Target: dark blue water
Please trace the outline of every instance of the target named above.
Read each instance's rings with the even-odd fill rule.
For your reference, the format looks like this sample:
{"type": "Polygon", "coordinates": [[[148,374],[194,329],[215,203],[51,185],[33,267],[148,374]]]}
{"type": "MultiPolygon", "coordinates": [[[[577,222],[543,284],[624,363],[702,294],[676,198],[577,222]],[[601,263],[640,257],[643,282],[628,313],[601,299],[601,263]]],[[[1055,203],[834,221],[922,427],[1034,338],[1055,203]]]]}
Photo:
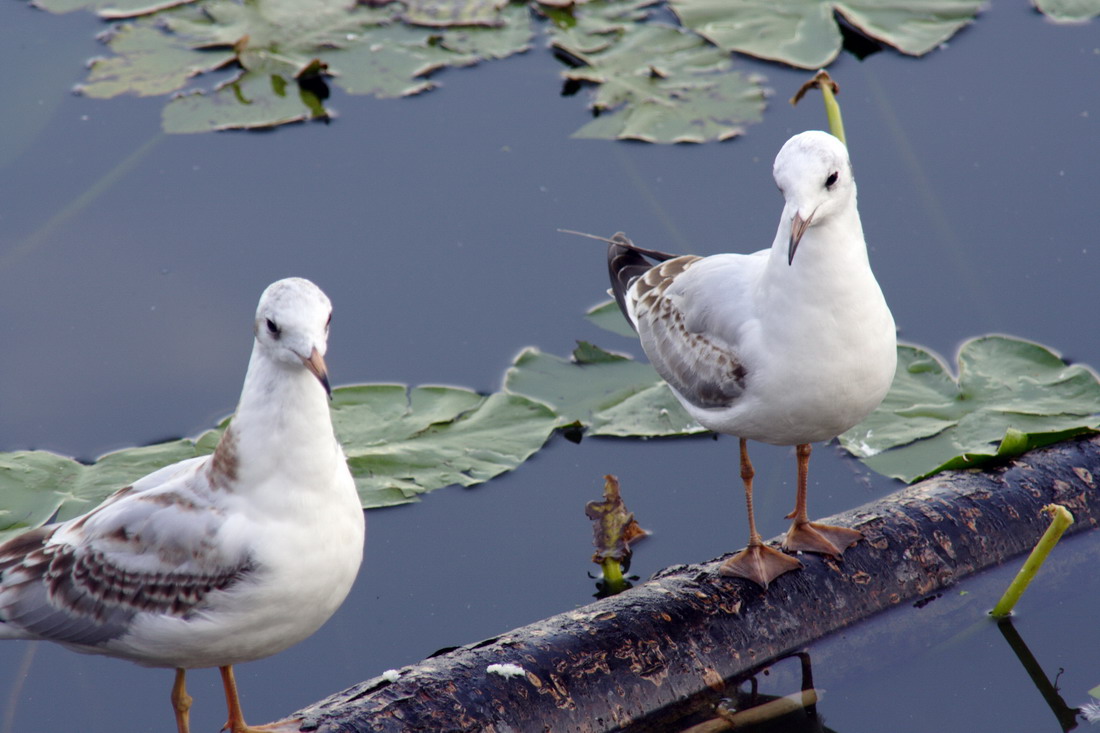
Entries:
{"type": "MultiPolygon", "coordinates": [[[[41,447],[88,459],[113,449],[201,432],[233,409],[249,353],[251,312],[265,284],[292,273],[316,280],[337,305],[328,361],[336,384],[372,381],[455,384],[493,391],[514,355],[527,344],[565,355],[578,337],[637,354],[636,344],[590,326],[581,315],[607,288],[602,246],[556,232],[563,227],[607,234],[622,229],[646,247],[702,253],[755,250],[770,244],[782,204],[769,175],[775,152],[793,132],[826,125],[818,98],[793,109],[786,102],[806,73],[745,61],[775,89],[765,121],[734,142],[701,146],[663,146],[568,139],[586,120],[582,99],[560,97],[560,66],[541,45],[523,56],[439,75],[442,88],[416,99],[381,101],[333,93],[337,120],[258,134],[166,136],[158,131],[162,99],[91,100],[70,95],[88,57],[105,52],[92,38],[103,27],[89,15],[50,16],[9,0],[0,4],[0,60],[8,70],[0,86],[0,451],[41,447]]],[[[919,60],[884,51],[861,62],[846,54],[829,70],[838,81],[873,265],[904,337],[950,356],[963,338],[996,330],[1041,341],[1080,361],[1100,365],[1096,312],[1096,171],[1100,158],[1100,37],[1095,24],[1060,28],[1019,4],[998,3],[941,50],[919,60]]],[[[365,567],[351,598],[326,629],[293,650],[238,669],[246,715],[267,721],[388,668],[416,662],[438,648],[474,641],[590,601],[590,535],[583,503],[600,495],[603,473],[617,473],[630,508],[654,535],[637,549],[633,570],[644,577],[669,563],[704,560],[741,546],[746,537],[733,440],[585,441],[578,447],[559,438],[516,472],[477,488],[439,490],[417,505],[369,514],[365,567]]],[[[884,668],[817,670],[817,683],[829,691],[820,708],[836,730],[1057,730],[1042,700],[1003,658],[1000,635],[986,624],[962,647],[930,633],[928,655],[895,655],[887,633],[880,642],[884,668]]],[[[53,645],[6,642],[0,655],[0,731],[168,730],[170,673],[71,653],[53,645]]],[[[1076,604],[1034,602],[1017,625],[1052,674],[1064,666],[1063,689],[1076,705],[1099,680],[1094,574],[1079,572],[1053,586],[1076,604]]],[[[868,501],[896,488],[830,448],[818,448],[811,468],[811,511],[821,516],[868,501]]],[[[778,535],[793,499],[793,452],[756,445],[760,531],[778,535]]],[[[215,672],[192,673],[194,730],[217,730],[225,716],[215,672]]],[[[902,608],[878,623],[902,627],[917,612],[902,608]]],[[[1097,540],[1083,537],[1064,550],[1091,546],[1097,540]]]]}

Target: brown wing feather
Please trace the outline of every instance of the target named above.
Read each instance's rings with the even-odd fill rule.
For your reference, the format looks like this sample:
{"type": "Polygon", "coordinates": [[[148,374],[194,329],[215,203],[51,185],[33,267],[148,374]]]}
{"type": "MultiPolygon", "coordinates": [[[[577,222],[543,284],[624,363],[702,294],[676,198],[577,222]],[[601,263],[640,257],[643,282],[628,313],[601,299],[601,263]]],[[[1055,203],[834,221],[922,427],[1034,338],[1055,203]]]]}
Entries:
{"type": "MultiPolygon", "coordinates": [[[[246,578],[255,569],[248,559],[234,565],[193,570],[182,565],[157,573],[129,568],[113,558],[134,558],[155,551],[143,546],[140,536],[121,528],[95,542],[73,543],[55,540],[55,534],[67,525],[57,524],[30,531],[0,545],[0,623],[39,638],[89,646],[123,635],[136,613],[149,612],[186,618],[200,607],[209,592],[226,589],[246,578]]],[[[67,527],[81,532],[91,515],[110,505],[106,504],[73,522],[67,527]]],[[[164,495],[149,503],[152,511],[165,500],[164,495]]],[[[140,501],[145,497],[134,496],[130,501],[140,501]]]]}
{"type": "Polygon", "coordinates": [[[703,258],[695,256],[682,256],[653,267],[637,281],[632,292],[637,326],[644,350],[657,371],[678,393],[692,404],[701,408],[721,408],[730,406],[744,391],[746,370],[730,346],[703,333],[691,330],[676,302],[667,292],[674,280],[703,258]]]}

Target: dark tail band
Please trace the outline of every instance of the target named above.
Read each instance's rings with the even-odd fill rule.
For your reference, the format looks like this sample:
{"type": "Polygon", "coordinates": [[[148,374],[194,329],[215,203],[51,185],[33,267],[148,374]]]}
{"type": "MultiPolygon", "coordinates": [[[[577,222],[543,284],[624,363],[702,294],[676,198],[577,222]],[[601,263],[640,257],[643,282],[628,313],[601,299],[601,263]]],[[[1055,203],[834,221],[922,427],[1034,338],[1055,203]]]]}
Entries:
{"type": "Polygon", "coordinates": [[[630,321],[630,318],[626,304],[626,295],[632,283],[654,266],[646,257],[659,261],[666,261],[677,256],[654,250],[649,250],[635,246],[622,232],[618,232],[609,241],[607,256],[609,275],[614,296],[623,315],[630,321]]]}

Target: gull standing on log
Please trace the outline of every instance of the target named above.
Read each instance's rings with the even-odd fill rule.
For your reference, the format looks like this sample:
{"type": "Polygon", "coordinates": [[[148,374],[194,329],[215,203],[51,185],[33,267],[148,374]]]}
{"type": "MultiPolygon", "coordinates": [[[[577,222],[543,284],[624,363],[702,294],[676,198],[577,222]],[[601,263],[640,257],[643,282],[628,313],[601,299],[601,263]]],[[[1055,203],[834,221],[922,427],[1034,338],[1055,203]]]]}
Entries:
{"type": "Polygon", "coordinates": [[[692,417],[707,429],[740,438],[740,470],[745,489],[749,527],[749,545],[721,565],[721,574],[747,578],[765,587],[782,573],[802,567],[800,561],[764,544],[754,525],[752,484],[754,474],[747,450],[747,440],[796,446],[798,473],[796,504],[783,546],[789,552],[806,551],[838,556],[863,536],[856,530],[809,522],[805,496],[811,443],[829,440],[858,423],[879,405],[890,387],[896,368],[896,332],[893,318],[871,269],[858,211],[851,164],[844,144],[828,133],[808,130],[789,139],[776,156],[772,175],[786,200],[772,248],[750,254],[721,254],[707,257],[671,255],[635,246],[620,232],[609,243],[608,264],[613,293],[623,313],[638,332],[645,354],[692,417]]]}
{"type": "Polygon", "coordinates": [[[362,558],[365,519],[354,481],[333,430],[329,405],[330,390],[324,358],[332,309],[328,297],[308,279],[290,278],[275,282],[262,293],[254,323],[255,340],[237,411],[212,455],[191,458],[158,470],[117,491],[96,509],[72,520],[31,530],[0,545],[0,639],[46,639],[81,652],[110,655],[148,666],[176,669],[171,698],[179,733],[188,733],[191,699],[185,688],[186,669],[220,667],[228,709],[226,728],[233,733],[251,731],[241,712],[232,665],[273,655],[313,634],[340,606],[352,586],[362,558]]]}

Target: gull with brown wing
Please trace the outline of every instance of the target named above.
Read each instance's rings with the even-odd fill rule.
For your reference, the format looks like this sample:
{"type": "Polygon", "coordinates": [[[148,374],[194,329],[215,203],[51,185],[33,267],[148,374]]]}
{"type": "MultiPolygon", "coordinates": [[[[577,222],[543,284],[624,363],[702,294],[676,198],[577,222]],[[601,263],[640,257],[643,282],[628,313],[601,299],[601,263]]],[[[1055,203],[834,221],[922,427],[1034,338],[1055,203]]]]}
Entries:
{"type": "Polygon", "coordinates": [[[104,654],[151,666],[177,670],[171,697],[179,733],[188,732],[191,700],[185,689],[186,669],[220,667],[228,708],[227,729],[234,733],[252,732],[241,712],[232,665],[273,655],[313,634],[340,606],[353,584],[361,561],[364,538],[364,513],[331,421],[325,355],[332,309],[328,297],[308,279],[288,278],[271,284],[262,294],[254,322],[255,340],[237,411],[212,455],[188,459],[156,471],[117,491],[95,510],[71,520],[31,530],[0,546],[0,639],[45,639],[81,652],[104,654]]]}
{"type": "Polygon", "coordinates": [[[638,247],[618,233],[608,246],[608,261],[612,291],[623,313],[639,334],[645,354],[689,413],[705,428],[740,438],[740,465],[748,509],[749,545],[722,565],[722,574],[747,578],[765,587],[782,573],[801,567],[800,561],[764,544],[756,529],[753,511],[753,469],[747,452],[747,440],[797,447],[797,497],[783,549],[839,556],[862,537],[858,531],[810,522],[806,505],[807,473],[812,443],[831,439],[858,423],[879,405],[891,385],[896,365],[896,334],[893,318],[870,267],[856,200],[856,188],[846,147],[826,132],[809,131],[790,138],[776,157],[772,175],[786,200],[772,248],[750,254],[720,254],[706,257],[676,256],[638,247]]]}

